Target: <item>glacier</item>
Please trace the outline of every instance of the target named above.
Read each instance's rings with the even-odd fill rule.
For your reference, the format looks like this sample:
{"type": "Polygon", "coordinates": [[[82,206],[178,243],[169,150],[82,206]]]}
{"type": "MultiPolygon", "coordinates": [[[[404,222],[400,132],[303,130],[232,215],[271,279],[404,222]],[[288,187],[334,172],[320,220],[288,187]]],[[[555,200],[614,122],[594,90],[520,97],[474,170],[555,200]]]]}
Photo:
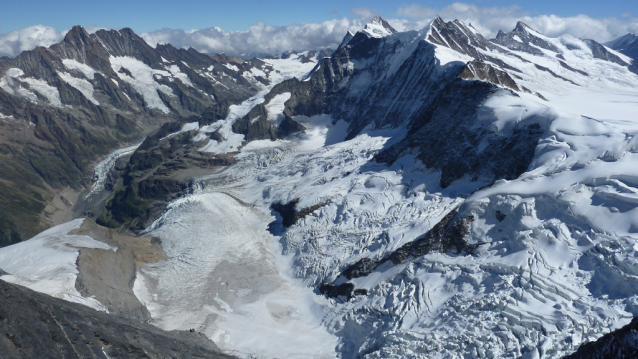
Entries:
{"type": "MultiPolygon", "coordinates": [[[[634,61],[622,54],[570,36],[549,38],[520,23],[510,35],[502,33],[489,42],[474,29],[458,21],[445,23],[439,18],[421,31],[397,33],[377,19],[360,33],[348,35],[333,57],[302,65],[297,57],[270,60],[269,83],[249,99],[229,107],[227,116],[204,126],[191,121],[178,132],[159,138],[160,143],[188,133],[190,143],[205,154],[232,154],[236,162],[192,179],[186,195],[169,203],[164,213],[141,234],[160,238],[168,259],[139,268],[133,290],[161,329],[198,330],[228,353],[247,358],[470,358],[559,358],[630,322],[638,313],[638,76],[627,68],[634,61]],[[306,129],[278,140],[260,139],[250,142],[232,126],[261,105],[268,120],[278,124],[286,115],[306,129]],[[517,147],[505,141],[519,137],[534,142],[523,169],[502,169],[479,162],[490,160],[508,167],[517,147]],[[468,147],[479,164],[459,176],[459,158],[464,159],[463,145],[468,147]],[[454,250],[413,249],[440,231],[440,247],[454,250]],[[468,103],[476,106],[469,114],[452,110],[468,103]],[[439,139],[442,147],[426,147],[422,140],[439,139]],[[452,134],[462,134],[463,143],[446,143],[452,134]],[[312,102],[317,93],[328,99],[323,107],[312,102]],[[456,128],[449,129],[449,122],[465,116],[456,128]],[[294,216],[290,219],[282,208],[292,208],[294,216]],[[418,122],[427,115],[431,122],[418,122]]],[[[114,66],[137,66],[136,80],[152,81],[155,73],[180,79],[182,73],[153,70],[120,57],[114,66]]],[[[142,86],[127,75],[117,73],[121,80],[142,86]]],[[[242,75],[250,80],[261,70],[242,75]]]]}
{"type": "MultiPolygon", "coordinates": [[[[188,258],[179,263],[196,269],[198,261],[210,261],[211,255],[182,241],[185,236],[210,241],[218,254],[236,247],[235,233],[219,234],[220,229],[191,231],[209,221],[218,221],[220,207],[230,196],[261,216],[263,239],[277,250],[270,252],[279,273],[289,273],[309,297],[296,298],[296,307],[318,306],[322,309],[303,313],[299,320],[322,324],[339,341],[335,349],[340,357],[426,357],[430,358],[483,357],[560,357],[574,351],[581,344],[628,323],[637,313],[636,276],[638,272],[636,222],[636,126],[632,119],[638,111],[638,77],[622,66],[594,58],[586,43],[571,37],[555,39],[541,37],[558,48],[570,67],[587,72],[587,76],[563,67],[555,54],[541,48],[542,56],[517,51],[513,57],[491,49],[478,50],[517,69],[516,82],[530,91],[515,93],[505,88],[491,95],[479,108],[475,126],[485,127],[498,136],[509,136],[519,123],[536,123],[544,130],[527,171],[517,178],[492,182],[461,178],[442,189],[439,172],[423,165],[413,154],[405,153],[389,167],[374,161],[374,156],[406,136],[406,129],[369,127],[345,142],[345,130],[338,131],[338,118],[324,123],[305,117],[306,134],[284,140],[251,142],[239,151],[237,164],[195,181],[192,194],[177,202],[148,230],[171,246],[188,247],[188,258]],[[380,259],[427,232],[454,210],[461,218],[471,218],[467,240],[476,249],[463,253],[430,253],[398,263],[386,262],[367,275],[349,280],[363,294],[323,299],[317,288],[323,283],[343,284],[342,271],[363,258],[380,259]],[[271,204],[296,201],[296,208],[319,207],[286,229],[271,204]],[[197,216],[183,205],[205,200],[217,205],[198,205],[197,216]],[[330,131],[342,132],[342,140],[327,141],[330,131]],[[270,230],[272,237],[265,232],[266,225],[272,221],[270,230]]],[[[243,343],[231,334],[224,338],[217,334],[222,326],[225,334],[239,331],[259,342],[260,334],[231,319],[226,326],[206,322],[202,314],[196,323],[227,349],[267,358],[259,343],[243,343]]],[[[146,278],[139,290],[158,295],[149,304],[163,307],[156,312],[161,327],[185,329],[194,323],[180,323],[176,311],[187,298],[171,299],[167,288],[154,290],[146,278]]],[[[241,301],[217,299],[208,292],[187,297],[208,303],[199,307],[209,314],[255,317],[241,301]]],[[[468,62],[468,56],[438,45],[435,54],[438,67],[468,62]]],[[[159,281],[177,268],[146,268],[141,275],[159,281]]],[[[277,357],[304,357],[280,347],[277,357]]],[[[226,222],[241,218],[243,211],[222,215],[226,222]]],[[[335,341],[324,334],[325,352],[329,353],[335,341]]],[[[428,36],[428,29],[407,36],[428,36]]],[[[232,283],[232,274],[217,280],[232,283]]],[[[307,350],[305,357],[314,357],[318,351],[307,350]]],[[[174,255],[175,261],[185,255],[182,249],[174,255]]],[[[270,317],[277,318],[277,310],[270,308],[270,317]]],[[[270,300],[270,293],[255,302],[270,300]]],[[[350,67],[367,66],[352,61],[350,67]]]]}

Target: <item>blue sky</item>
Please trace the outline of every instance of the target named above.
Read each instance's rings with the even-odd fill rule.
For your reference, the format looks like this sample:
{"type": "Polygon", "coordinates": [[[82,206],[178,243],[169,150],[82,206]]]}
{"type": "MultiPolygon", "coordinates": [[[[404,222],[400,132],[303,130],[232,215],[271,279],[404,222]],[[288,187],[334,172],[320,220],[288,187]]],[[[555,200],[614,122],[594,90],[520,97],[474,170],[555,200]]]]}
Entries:
{"type": "Polygon", "coordinates": [[[306,2],[275,0],[238,0],[234,1],[204,0],[183,1],[169,0],[102,0],[98,2],[71,0],[46,1],[24,0],[3,0],[0,16],[0,56],[14,57],[23,51],[60,42],[73,25],[83,25],[90,33],[101,27],[115,29],[130,27],[150,45],[169,43],[179,48],[192,47],[204,53],[224,53],[235,56],[277,55],[290,50],[302,51],[324,48],[337,48],[347,31],[355,32],[361,30],[374,15],[380,14],[399,31],[417,30],[427,26],[438,13],[446,22],[455,19],[471,24],[486,37],[494,37],[499,30],[511,31],[519,20],[548,36],[570,35],[605,42],[631,32],[638,33],[638,0],[610,0],[603,2],[584,2],[572,0],[541,0],[518,3],[501,0],[467,0],[462,3],[436,0],[425,2],[396,2],[376,0],[315,0],[306,2]]]}
{"type": "MultiPolygon", "coordinates": [[[[263,21],[268,24],[278,26],[307,22],[318,22],[345,17],[355,17],[349,9],[357,7],[366,7],[374,9],[384,16],[390,18],[402,18],[397,12],[401,6],[416,4],[439,10],[453,2],[447,1],[429,1],[425,2],[413,1],[401,2],[374,0],[358,1],[331,0],[299,1],[267,0],[242,0],[228,1],[208,0],[178,1],[172,0],[136,1],[132,0],[88,1],[69,0],[47,1],[24,0],[16,1],[5,0],[2,5],[2,13],[0,17],[0,33],[4,33],[38,24],[55,27],[60,30],[67,29],[76,24],[87,26],[92,25],[114,28],[130,27],[137,32],[147,32],[163,28],[198,29],[216,26],[228,31],[243,31],[258,21],[263,21]]],[[[584,14],[594,18],[615,17],[620,19],[638,15],[638,1],[626,0],[592,1],[558,0],[544,0],[517,2],[498,0],[463,1],[482,7],[506,7],[514,5],[520,6],[519,12],[527,12],[531,15],[550,14],[566,17],[584,14]]]]}

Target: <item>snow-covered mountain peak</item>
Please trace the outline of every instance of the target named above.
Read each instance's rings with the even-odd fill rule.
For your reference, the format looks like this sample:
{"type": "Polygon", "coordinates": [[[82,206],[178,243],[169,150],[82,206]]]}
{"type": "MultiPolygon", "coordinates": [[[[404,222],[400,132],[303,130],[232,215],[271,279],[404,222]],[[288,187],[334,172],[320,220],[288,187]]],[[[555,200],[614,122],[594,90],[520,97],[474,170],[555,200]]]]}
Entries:
{"type": "Polygon", "coordinates": [[[528,29],[534,31],[532,28],[523,22],[522,21],[518,21],[514,29],[515,32],[524,32],[528,29]]]}
{"type": "Polygon", "coordinates": [[[340,48],[346,45],[354,36],[354,35],[352,32],[348,31],[344,37],[341,43],[338,48],[340,48]]]}
{"type": "Polygon", "coordinates": [[[364,28],[362,32],[366,34],[371,37],[380,38],[393,34],[397,32],[389,23],[379,16],[375,16],[364,28]]]}
{"type": "Polygon", "coordinates": [[[524,23],[519,21],[514,29],[509,33],[504,33],[503,31],[499,31],[495,39],[490,40],[511,50],[528,52],[535,55],[544,55],[542,48],[559,54],[562,52],[551,40],[542,34],[536,31],[524,23]]]}

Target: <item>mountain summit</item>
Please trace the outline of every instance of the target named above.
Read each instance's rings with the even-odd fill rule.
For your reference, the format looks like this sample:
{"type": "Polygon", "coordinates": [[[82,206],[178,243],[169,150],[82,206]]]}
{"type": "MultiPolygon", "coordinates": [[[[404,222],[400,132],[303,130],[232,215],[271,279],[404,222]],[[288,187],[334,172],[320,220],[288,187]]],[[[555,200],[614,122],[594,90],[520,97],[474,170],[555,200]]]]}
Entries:
{"type": "Polygon", "coordinates": [[[375,16],[368,24],[366,24],[362,32],[370,36],[370,37],[381,38],[393,34],[397,32],[388,22],[379,16],[375,16]]]}

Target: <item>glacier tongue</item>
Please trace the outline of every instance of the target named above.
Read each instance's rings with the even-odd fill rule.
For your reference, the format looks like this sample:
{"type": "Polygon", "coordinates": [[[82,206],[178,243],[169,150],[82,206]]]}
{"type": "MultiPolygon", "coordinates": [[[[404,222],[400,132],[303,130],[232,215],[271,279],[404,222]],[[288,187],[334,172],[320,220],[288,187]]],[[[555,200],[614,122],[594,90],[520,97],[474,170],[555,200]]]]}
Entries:
{"type": "Polygon", "coordinates": [[[197,194],[173,203],[165,215],[154,224],[148,234],[161,238],[169,260],[142,268],[135,285],[135,293],[146,305],[158,326],[167,330],[187,330],[192,328],[207,335],[221,348],[230,352],[249,353],[256,358],[297,358],[301,357],[334,358],[335,338],[326,331],[315,314],[326,301],[281,272],[277,262],[286,260],[275,254],[281,251],[275,238],[267,232],[266,224],[270,221],[268,214],[225,193],[208,191],[197,194]]]}

